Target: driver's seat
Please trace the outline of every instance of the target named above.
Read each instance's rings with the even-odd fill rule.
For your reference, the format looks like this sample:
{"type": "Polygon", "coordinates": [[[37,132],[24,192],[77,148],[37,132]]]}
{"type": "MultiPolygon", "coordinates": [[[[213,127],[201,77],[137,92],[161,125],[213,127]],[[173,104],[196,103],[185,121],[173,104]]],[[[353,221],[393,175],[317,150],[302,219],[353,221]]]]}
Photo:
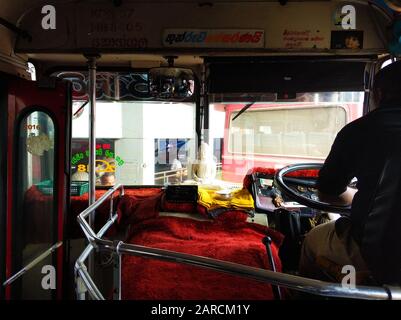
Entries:
{"type": "Polygon", "coordinates": [[[365,226],[360,247],[361,253],[373,276],[376,281],[382,284],[401,284],[401,183],[401,147],[399,143],[397,148],[390,151],[388,155],[371,203],[369,212],[365,222],[365,226]]]}

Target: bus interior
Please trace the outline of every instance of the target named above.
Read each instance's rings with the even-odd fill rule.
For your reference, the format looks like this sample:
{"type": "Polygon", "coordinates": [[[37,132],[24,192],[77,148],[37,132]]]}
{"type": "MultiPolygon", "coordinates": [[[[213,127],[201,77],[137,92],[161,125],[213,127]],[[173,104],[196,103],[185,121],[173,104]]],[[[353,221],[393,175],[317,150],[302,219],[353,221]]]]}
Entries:
{"type": "Polygon", "coordinates": [[[396,61],[400,50],[401,3],[397,0],[303,1],[220,1],[52,0],[2,0],[0,6],[0,214],[0,300],[246,300],[349,299],[401,299],[401,284],[381,283],[370,274],[357,275],[356,286],[343,286],[341,266],[326,268],[324,279],[306,278],[299,274],[298,266],[303,238],[313,228],[350,212],[350,205],[324,203],[317,197],[316,180],[338,132],[346,125],[375,109],[372,97],[373,78],[380,69],[396,61]]]}

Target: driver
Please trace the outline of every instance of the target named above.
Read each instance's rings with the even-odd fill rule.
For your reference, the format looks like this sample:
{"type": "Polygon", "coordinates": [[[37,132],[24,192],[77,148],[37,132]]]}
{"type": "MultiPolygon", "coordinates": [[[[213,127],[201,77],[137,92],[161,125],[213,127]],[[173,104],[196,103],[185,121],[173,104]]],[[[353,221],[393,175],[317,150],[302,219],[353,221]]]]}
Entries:
{"type": "Polygon", "coordinates": [[[357,274],[365,274],[369,272],[360,250],[366,216],[383,168],[386,157],[386,150],[391,150],[391,144],[401,138],[401,61],[393,63],[379,71],[374,80],[373,92],[374,104],[378,107],[363,117],[346,125],[337,135],[330,152],[319,174],[318,182],[319,198],[324,202],[340,204],[348,204],[352,202],[351,214],[347,217],[342,217],[337,220],[320,225],[314,228],[307,234],[302,248],[299,271],[304,276],[319,279],[324,278],[325,270],[322,266],[326,265],[337,266],[340,273],[343,266],[350,265],[354,267],[357,274]],[[355,176],[358,181],[357,185],[358,193],[352,192],[348,185],[355,176]]]}

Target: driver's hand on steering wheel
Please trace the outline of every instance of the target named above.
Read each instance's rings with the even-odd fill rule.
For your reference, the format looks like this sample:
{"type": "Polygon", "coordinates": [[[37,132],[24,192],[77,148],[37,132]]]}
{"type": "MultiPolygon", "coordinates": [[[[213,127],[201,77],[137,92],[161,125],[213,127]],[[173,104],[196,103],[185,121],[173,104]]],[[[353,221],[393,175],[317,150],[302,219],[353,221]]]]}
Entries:
{"type": "Polygon", "coordinates": [[[334,205],[338,205],[342,206],[347,205],[351,205],[353,198],[355,194],[358,190],[353,188],[347,187],[346,191],[339,195],[332,195],[319,191],[317,192],[318,198],[319,201],[329,203],[334,205]]]}

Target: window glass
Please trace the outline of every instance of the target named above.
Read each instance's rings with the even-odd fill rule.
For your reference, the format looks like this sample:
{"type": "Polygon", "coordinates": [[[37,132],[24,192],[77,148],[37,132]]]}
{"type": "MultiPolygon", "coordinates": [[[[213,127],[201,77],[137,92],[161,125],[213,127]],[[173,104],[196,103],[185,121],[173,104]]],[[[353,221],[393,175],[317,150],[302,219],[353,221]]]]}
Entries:
{"type": "MultiPolygon", "coordinates": [[[[218,96],[219,102],[211,105],[210,120],[209,141],[213,146],[213,154],[217,162],[217,177],[223,181],[241,183],[248,170],[254,167],[262,167],[276,169],[294,163],[317,162],[323,162],[327,156],[338,132],[348,123],[362,116],[364,92],[325,92],[323,93],[302,93],[290,98],[278,100],[267,100],[256,99],[245,102],[236,102],[233,96],[227,97],[229,101],[225,102],[224,97],[218,96]],[[241,110],[251,102],[255,103],[250,107],[240,114],[241,110]]],[[[262,97],[272,98],[276,96],[267,94],[262,97]]]]}
{"type": "Polygon", "coordinates": [[[185,182],[188,178],[188,172],[187,167],[190,165],[191,153],[194,149],[194,145],[195,141],[192,139],[188,139],[164,138],[160,139],[156,138],[155,141],[155,184],[175,184],[185,182]]]}
{"type": "MultiPolygon", "coordinates": [[[[55,177],[54,172],[55,156],[54,152],[55,130],[54,125],[50,117],[45,112],[33,112],[26,116],[21,122],[18,130],[17,151],[18,156],[15,165],[17,169],[16,210],[13,219],[13,235],[19,235],[14,238],[13,255],[14,261],[12,272],[16,272],[54,244],[56,236],[54,232],[56,220],[54,210],[54,187],[55,177]]],[[[41,270],[44,265],[52,265],[52,255],[50,255],[13,284],[13,290],[24,299],[45,299],[50,298],[52,290],[43,290],[41,283],[43,277],[41,270]]]]}
{"type": "MultiPolygon", "coordinates": [[[[126,185],[149,185],[169,183],[180,183],[188,179],[188,167],[196,157],[195,140],[195,104],[192,97],[186,97],[175,103],[167,101],[159,102],[149,93],[148,72],[105,72],[99,71],[96,76],[96,186],[109,186],[119,183],[126,185]]],[[[89,80],[87,72],[70,71],[66,72],[57,72],[53,75],[72,82],[73,93],[72,138],[72,159],[71,163],[72,171],[72,184],[81,185],[89,180],[88,168],[89,152],[88,138],[89,134],[89,113],[88,92],[89,80]]]]}
{"type": "Polygon", "coordinates": [[[232,118],[238,115],[237,111],[232,112],[229,128],[229,153],[243,153],[265,155],[316,157],[322,158],[326,157],[337,133],[346,123],[346,110],[342,107],[338,106],[312,107],[271,108],[256,108],[247,112],[234,121],[232,118]]]}
{"type": "MultiPolygon", "coordinates": [[[[97,141],[96,170],[97,186],[109,186],[119,183],[126,185],[158,185],[166,183],[180,183],[187,179],[187,165],[195,156],[195,103],[137,102],[110,102],[98,101],[96,107],[96,133],[97,141]]],[[[89,152],[88,143],[89,121],[89,104],[80,109],[85,104],[81,101],[76,101],[73,109],[72,144],[72,181],[88,181],[88,166],[89,152]]]]}

